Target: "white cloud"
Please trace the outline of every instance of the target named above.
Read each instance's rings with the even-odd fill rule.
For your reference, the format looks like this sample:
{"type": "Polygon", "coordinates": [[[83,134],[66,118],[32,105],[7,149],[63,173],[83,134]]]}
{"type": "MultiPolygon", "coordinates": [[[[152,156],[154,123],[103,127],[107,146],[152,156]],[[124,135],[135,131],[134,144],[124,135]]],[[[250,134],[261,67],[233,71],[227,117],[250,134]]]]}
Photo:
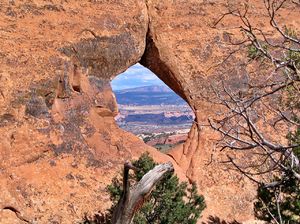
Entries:
{"type": "Polygon", "coordinates": [[[123,73],[117,76],[111,83],[114,90],[121,89],[132,88],[141,86],[152,85],[164,85],[164,84],[156,75],[146,68],[139,64],[135,64],[128,69],[123,73]]]}

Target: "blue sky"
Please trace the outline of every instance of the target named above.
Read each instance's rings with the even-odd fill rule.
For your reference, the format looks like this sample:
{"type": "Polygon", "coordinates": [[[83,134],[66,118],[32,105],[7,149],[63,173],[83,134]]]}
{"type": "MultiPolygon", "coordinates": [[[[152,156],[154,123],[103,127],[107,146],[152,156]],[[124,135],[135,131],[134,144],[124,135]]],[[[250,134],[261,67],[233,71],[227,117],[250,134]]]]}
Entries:
{"type": "Polygon", "coordinates": [[[132,88],[144,86],[157,85],[165,85],[156,75],[149,70],[138,63],[129,68],[123,73],[122,73],[112,80],[111,84],[114,91],[117,90],[132,88]]]}

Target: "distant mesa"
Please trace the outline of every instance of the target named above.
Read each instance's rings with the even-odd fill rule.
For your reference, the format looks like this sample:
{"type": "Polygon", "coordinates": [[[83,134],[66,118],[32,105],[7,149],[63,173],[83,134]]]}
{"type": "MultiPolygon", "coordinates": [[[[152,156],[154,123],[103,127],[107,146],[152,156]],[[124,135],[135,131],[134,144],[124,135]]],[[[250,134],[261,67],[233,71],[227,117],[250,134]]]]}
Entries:
{"type": "Polygon", "coordinates": [[[126,117],[124,121],[127,122],[140,122],[146,124],[168,125],[184,124],[188,123],[192,123],[193,119],[193,116],[191,115],[182,115],[178,116],[166,117],[164,113],[161,113],[157,114],[130,114],[126,117]]]}
{"type": "Polygon", "coordinates": [[[139,106],[146,105],[162,105],[160,104],[169,105],[183,105],[187,103],[179,96],[168,87],[167,86],[153,85],[151,86],[146,86],[120,90],[116,90],[115,93],[117,100],[118,104],[127,105],[135,105],[139,106]]]}
{"type": "Polygon", "coordinates": [[[147,92],[156,93],[168,93],[173,92],[170,88],[164,85],[152,85],[150,86],[145,86],[132,88],[120,90],[117,90],[114,92],[119,93],[134,92],[143,93],[147,92]]]}

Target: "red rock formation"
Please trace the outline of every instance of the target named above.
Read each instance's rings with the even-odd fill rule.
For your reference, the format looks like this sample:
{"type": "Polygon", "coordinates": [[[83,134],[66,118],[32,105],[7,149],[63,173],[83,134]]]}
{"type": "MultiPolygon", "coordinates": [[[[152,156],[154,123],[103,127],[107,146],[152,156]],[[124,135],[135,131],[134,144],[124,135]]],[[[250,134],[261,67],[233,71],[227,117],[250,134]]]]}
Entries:
{"type": "MultiPolygon", "coordinates": [[[[0,82],[0,223],[24,223],[24,219],[41,223],[73,223],[82,219],[86,212],[90,214],[108,207],[110,203],[105,187],[120,169],[120,165],[127,159],[137,158],[143,151],[150,151],[158,162],[175,159],[177,173],[184,179],[183,173],[196,182],[208,205],[204,215],[217,215],[223,218],[247,220],[252,218],[252,201],[255,195],[255,187],[241,176],[219,163],[225,155],[214,150],[214,133],[204,125],[208,116],[213,115],[216,108],[204,102],[201,96],[205,93],[208,81],[214,78],[223,78],[235,80],[242,75],[242,60],[236,65],[237,58],[218,70],[214,67],[227,52],[224,44],[228,39],[228,30],[212,29],[210,25],[225,9],[223,1],[121,0],[109,1],[64,1],[56,0],[50,1],[34,0],[32,1],[8,1],[0,3],[0,82]],[[119,129],[113,118],[118,111],[109,83],[112,78],[140,60],[144,65],[156,73],[163,81],[188,102],[195,112],[197,121],[192,128],[186,143],[170,153],[171,157],[162,154],[145,144],[136,137],[119,129]]],[[[260,1],[254,1],[253,19],[267,28],[265,17],[256,18],[264,11],[260,1]]],[[[297,25],[299,8],[287,17],[281,17],[281,21],[297,25]]],[[[227,28],[229,24],[237,24],[233,19],[221,25],[227,28]]],[[[234,5],[241,2],[229,1],[234,5]]],[[[285,10],[282,15],[287,15],[285,10]]]]}
{"type": "MultiPolygon", "coordinates": [[[[240,54],[235,55],[222,63],[232,50],[230,46],[230,39],[241,37],[240,29],[233,29],[240,26],[237,19],[229,16],[220,23],[217,28],[213,28],[214,23],[230,8],[243,7],[244,1],[190,1],[179,2],[151,0],[148,4],[148,10],[150,19],[146,50],[141,63],[152,70],[167,84],[187,101],[194,110],[196,117],[196,121],[191,130],[186,143],[177,147],[169,153],[186,173],[189,178],[197,183],[200,192],[204,194],[208,207],[204,212],[204,216],[213,214],[226,219],[236,219],[243,222],[253,218],[253,203],[256,193],[256,186],[248,180],[221,162],[227,160],[226,154],[231,152],[220,152],[216,148],[215,141],[219,137],[208,128],[208,117],[216,116],[216,111],[223,110],[208,102],[202,96],[210,97],[208,90],[209,84],[215,80],[225,80],[235,88],[241,88],[244,79],[251,73],[246,70],[247,58],[240,54]]],[[[269,32],[271,37],[274,32],[270,27],[263,2],[259,1],[251,1],[248,14],[253,24],[269,32]]],[[[297,13],[299,14],[299,7],[288,3],[278,14],[278,21],[299,30],[297,22],[297,13]]],[[[250,154],[236,155],[247,162],[254,156],[250,154]]],[[[262,73],[262,78],[266,77],[262,73]]]]}
{"type": "Polygon", "coordinates": [[[162,161],[170,160],[167,156],[159,154],[136,137],[119,129],[113,118],[117,111],[115,100],[109,83],[111,78],[123,71],[140,59],[144,51],[148,20],[147,9],[144,1],[113,1],[109,4],[98,1],[78,1],[66,2],[56,1],[48,2],[36,0],[29,2],[11,2],[1,3],[1,40],[1,66],[0,71],[1,75],[0,118],[1,129],[0,146],[0,208],[14,208],[1,210],[0,223],[14,223],[23,222],[15,215],[19,213],[28,220],[36,220],[40,223],[73,223],[81,220],[86,212],[90,214],[108,207],[110,203],[105,188],[113,176],[120,172],[120,165],[127,159],[135,158],[147,150],[162,161]]]}

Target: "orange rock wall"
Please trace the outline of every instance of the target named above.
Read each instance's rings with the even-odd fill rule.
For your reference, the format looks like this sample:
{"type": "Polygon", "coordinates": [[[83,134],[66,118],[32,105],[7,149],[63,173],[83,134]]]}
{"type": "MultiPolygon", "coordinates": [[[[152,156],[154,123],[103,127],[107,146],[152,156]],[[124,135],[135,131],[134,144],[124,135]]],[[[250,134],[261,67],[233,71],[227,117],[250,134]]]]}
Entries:
{"type": "MultiPolygon", "coordinates": [[[[220,29],[211,29],[211,23],[226,9],[224,1],[203,1],[113,0],[51,1],[34,0],[30,1],[1,1],[0,6],[0,146],[0,223],[22,223],[26,220],[41,223],[74,223],[81,220],[85,213],[91,214],[108,207],[110,203],[105,187],[120,169],[124,160],[136,158],[145,151],[149,151],[158,162],[170,160],[175,163],[177,174],[183,179],[187,177],[197,183],[200,192],[204,194],[208,206],[204,215],[216,215],[226,219],[248,220],[252,218],[252,201],[255,195],[255,186],[240,175],[219,162],[225,157],[215,149],[214,140],[215,134],[205,126],[208,116],[212,116],[217,109],[201,98],[210,80],[214,78],[231,78],[235,80],[242,76],[242,61],[236,65],[236,58],[224,67],[215,68],[228,50],[226,43],[230,26],[234,26],[238,21],[232,20],[222,23],[220,29]],[[117,108],[109,82],[114,77],[139,61],[154,72],[168,85],[185,99],[193,109],[196,115],[196,122],[190,131],[188,140],[168,155],[161,154],[131,134],[119,129],[114,120],[117,108]]],[[[260,1],[253,1],[253,19],[260,24],[256,17],[264,11],[260,1]]],[[[289,18],[281,17],[282,21],[297,25],[297,9],[289,18]]],[[[233,6],[240,5],[243,1],[229,1],[233,6]]],[[[261,15],[262,26],[266,26],[266,17],[261,15]]]]}

